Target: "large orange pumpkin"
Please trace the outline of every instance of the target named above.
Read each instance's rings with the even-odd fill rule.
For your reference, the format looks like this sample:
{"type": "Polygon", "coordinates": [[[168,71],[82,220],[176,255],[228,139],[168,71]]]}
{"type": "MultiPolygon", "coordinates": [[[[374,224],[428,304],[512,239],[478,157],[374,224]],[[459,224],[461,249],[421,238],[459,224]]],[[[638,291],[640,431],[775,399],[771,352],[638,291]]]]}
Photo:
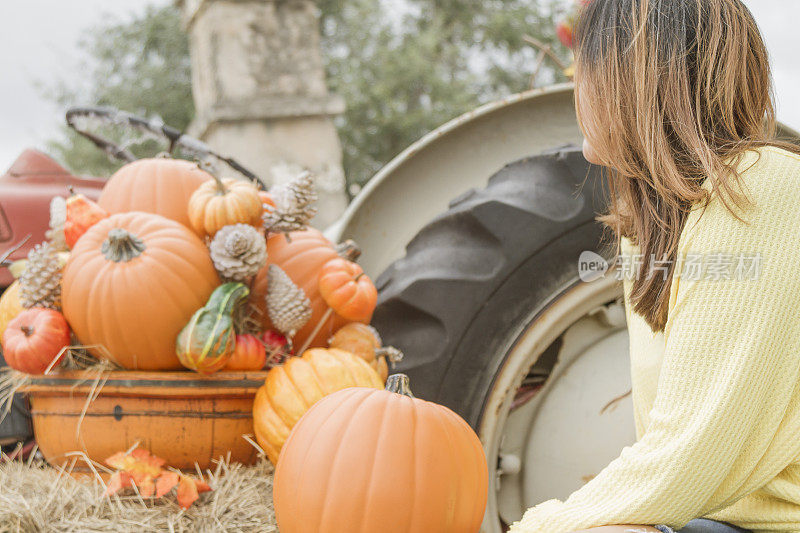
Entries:
{"type": "MultiPolygon", "coordinates": [[[[293,337],[293,344],[297,347],[303,346],[317,324],[330,308],[320,294],[318,280],[322,267],[330,260],[338,257],[334,245],[317,229],[309,228],[305,230],[290,233],[288,242],[285,234],[270,234],[267,241],[268,263],[258,273],[252,287],[251,302],[258,310],[263,323],[264,330],[274,329],[266,311],[264,299],[267,291],[268,271],[270,263],[279,266],[306,295],[310,299],[312,310],[312,317],[300,331],[293,337]]],[[[329,337],[337,330],[349,321],[333,312],[310,342],[309,347],[324,347],[329,337]]]]}
{"type": "Polygon", "coordinates": [[[135,161],[120,168],[109,180],[102,192],[98,202],[101,207],[111,214],[134,211],[141,211],[160,215],[190,227],[188,212],[189,199],[198,187],[213,177],[199,168],[196,163],[183,160],[164,158],[152,158],[135,161]]]}
{"type": "Polygon", "coordinates": [[[408,389],[406,376],[392,375],[385,390],[353,388],[328,396],[311,408],[293,430],[282,451],[275,473],[273,495],[278,527],[282,533],[333,533],[343,531],[350,533],[478,533],[486,505],[488,479],[487,464],[480,441],[468,424],[455,413],[443,406],[413,398],[408,389]]]}
{"type": "Polygon", "coordinates": [[[317,349],[307,350],[302,357],[290,357],[284,365],[272,368],[267,375],[265,383],[257,392],[253,408],[254,430],[257,441],[272,462],[276,463],[282,447],[292,428],[312,405],[325,396],[348,387],[370,387],[378,389],[382,388],[383,383],[376,372],[365,362],[351,353],[335,349],[317,349]]]}
{"type": "Polygon", "coordinates": [[[93,225],[77,243],[64,270],[62,303],[64,314],[82,345],[103,345],[90,351],[98,357],[109,356],[126,369],[161,370],[182,368],[175,352],[176,337],[198,308],[203,307],[219,281],[205,245],[189,228],[159,215],[134,212],[114,215],[93,225]]]}

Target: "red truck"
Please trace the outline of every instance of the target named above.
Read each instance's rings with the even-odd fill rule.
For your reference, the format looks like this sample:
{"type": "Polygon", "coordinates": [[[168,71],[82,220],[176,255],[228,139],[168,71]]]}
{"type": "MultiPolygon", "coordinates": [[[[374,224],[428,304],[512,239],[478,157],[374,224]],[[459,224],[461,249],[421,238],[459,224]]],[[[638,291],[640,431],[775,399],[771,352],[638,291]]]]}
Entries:
{"type": "MultiPolygon", "coordinates": [[[[45,240],[45,232],[49,226],[49,207],[51,199],[56,196],[68,197],[70,185],[77,192],[96,200],[106,179],[74,176],[46,154],[33,149],[26,149],[0,178],[0,253],[31,234],[30,239],[8,259],[12,261],[26,257],[30,249],[36,244],[45,240]]],[[[0,270],[0,292],[14,280],[7,268],[0,270]]]]}

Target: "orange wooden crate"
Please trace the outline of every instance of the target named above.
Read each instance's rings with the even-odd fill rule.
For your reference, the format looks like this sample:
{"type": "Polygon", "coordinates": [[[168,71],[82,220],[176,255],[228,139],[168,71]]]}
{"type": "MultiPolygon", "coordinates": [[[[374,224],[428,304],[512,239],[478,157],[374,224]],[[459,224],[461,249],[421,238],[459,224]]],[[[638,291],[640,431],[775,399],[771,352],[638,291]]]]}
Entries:
{"type": "Polygon", "coordinates": [[[263,383],[267,372],[221,372],[205,378],[193,372],[150,372],[124,371],[112,372],[81,420],[81,415],[95,380],[82,371],[63,371],[33,378],[31,384],[24,389],[29,395],[34,433],[39,447],[47,461],[53,464],[62,464],[68,452],[81,451],[99,463],[116,452],[126,450],[138,441],[140,446],[165,459],[170,466],[190,471],[196,463],[202,468],[213,468],[213,461],[230,453],[231,461],[252,464],[257,457],[256,450],[242,436],[253,432],[252,405],[256,391],[263,383]]]}

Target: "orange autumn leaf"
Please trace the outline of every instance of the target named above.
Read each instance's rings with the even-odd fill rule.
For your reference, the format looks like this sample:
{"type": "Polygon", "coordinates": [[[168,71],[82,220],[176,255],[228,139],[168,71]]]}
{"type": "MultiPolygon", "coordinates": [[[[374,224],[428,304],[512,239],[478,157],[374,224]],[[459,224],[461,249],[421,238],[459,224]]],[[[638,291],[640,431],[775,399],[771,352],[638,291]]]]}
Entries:
{"type": "Polygon", "coordinates": [[[137,486],[141,495],[145,497],[151,497],[154,495],[156,487],[155,483],[152,478],[148,477],[140,483],[137,486]]]}
{"type": "Polygon", "coordinates": [[[170,471],[166,471],[156,480],[156,497],[162,497],[171,491],[171,489],[177,485],[179,481],[179,477],[177,473],[170,471]]]}
{"type": "Polygon", "coordinates": [[[110,478],[106,491],[106,495],[111,495],[122,489],[135,486],[143,497],[162,497],[169,493],[173,487],[178,486],[177,499],[181,508],[187,509],[199,498],[199,494],[213,489],[204,481],[174,471],[164,470],[165,461],[143,449],[137,448],[128,452],[119,452],[106,459],[106,463],[117,470],[110,478]]]}
{"type": "Polygon", "coordinates": [[[132,485],[132,479],[129,474],[123,471],[118,471],[111,475],[104,495],[107,496],[114,494],[123,488],[126,488],[132,485]]]}
{"type": "Polygon", "coordinates": [[[177,500],[179,504],[183,509],[187,509],[199,498],[199,494],[213,490],[205,481],[188,476],[182,475],[181,474],[177,492],[177,500]]]}
{"type": "Polygon", "coordinates": [[[109,466],[128,473],[133,479],[135,483],[139,486],[159,476],[163,472],[162,468],[165,463],[164,460],[151,454],[146,450],[137,448],[128,453],[122,452],[116,454],[105,460],[109,466]]]}
{"type": "Polygon", "coordinates": [[[204,481],[199,479],[195,479],[195,484],[198,491],[201,494],[212,490],[210,486],[204,481]]]}
{"type": "Polygon", "coordinates": [[[177,493],[177,499],[179,506],[185,510],[189,508],[195,500],[196,501],[199,497],[199,492],[196,484],[194,480],[186,476],[181,476],[181,480],[178,486],[177,493]]]}

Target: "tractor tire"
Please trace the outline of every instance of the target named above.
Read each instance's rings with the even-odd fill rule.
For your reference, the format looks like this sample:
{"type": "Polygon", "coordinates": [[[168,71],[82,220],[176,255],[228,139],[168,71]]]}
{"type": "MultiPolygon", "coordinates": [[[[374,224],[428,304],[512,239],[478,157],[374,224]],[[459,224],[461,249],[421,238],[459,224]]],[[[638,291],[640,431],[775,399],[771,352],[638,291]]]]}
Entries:
{"type": "Polygon", "coordinates": [[[606,206],[599,168],[590,165],[577,147],[567,147],[513,162],[492,176],[485,190],[471,190],[452,202],[448,210],[423,228],[407,246],[405,257],[394,262],[378,279],[379,300],[373,320],[385,343],[399,348],[406,355],[395,371],[408,373],[415,396],[449,406],[478,430],[491,386],[506,357],[506,348],[549,303],[578,282],[578,257],[586,250],[602,254],[603,226],[594,219],[606,206]]]}

